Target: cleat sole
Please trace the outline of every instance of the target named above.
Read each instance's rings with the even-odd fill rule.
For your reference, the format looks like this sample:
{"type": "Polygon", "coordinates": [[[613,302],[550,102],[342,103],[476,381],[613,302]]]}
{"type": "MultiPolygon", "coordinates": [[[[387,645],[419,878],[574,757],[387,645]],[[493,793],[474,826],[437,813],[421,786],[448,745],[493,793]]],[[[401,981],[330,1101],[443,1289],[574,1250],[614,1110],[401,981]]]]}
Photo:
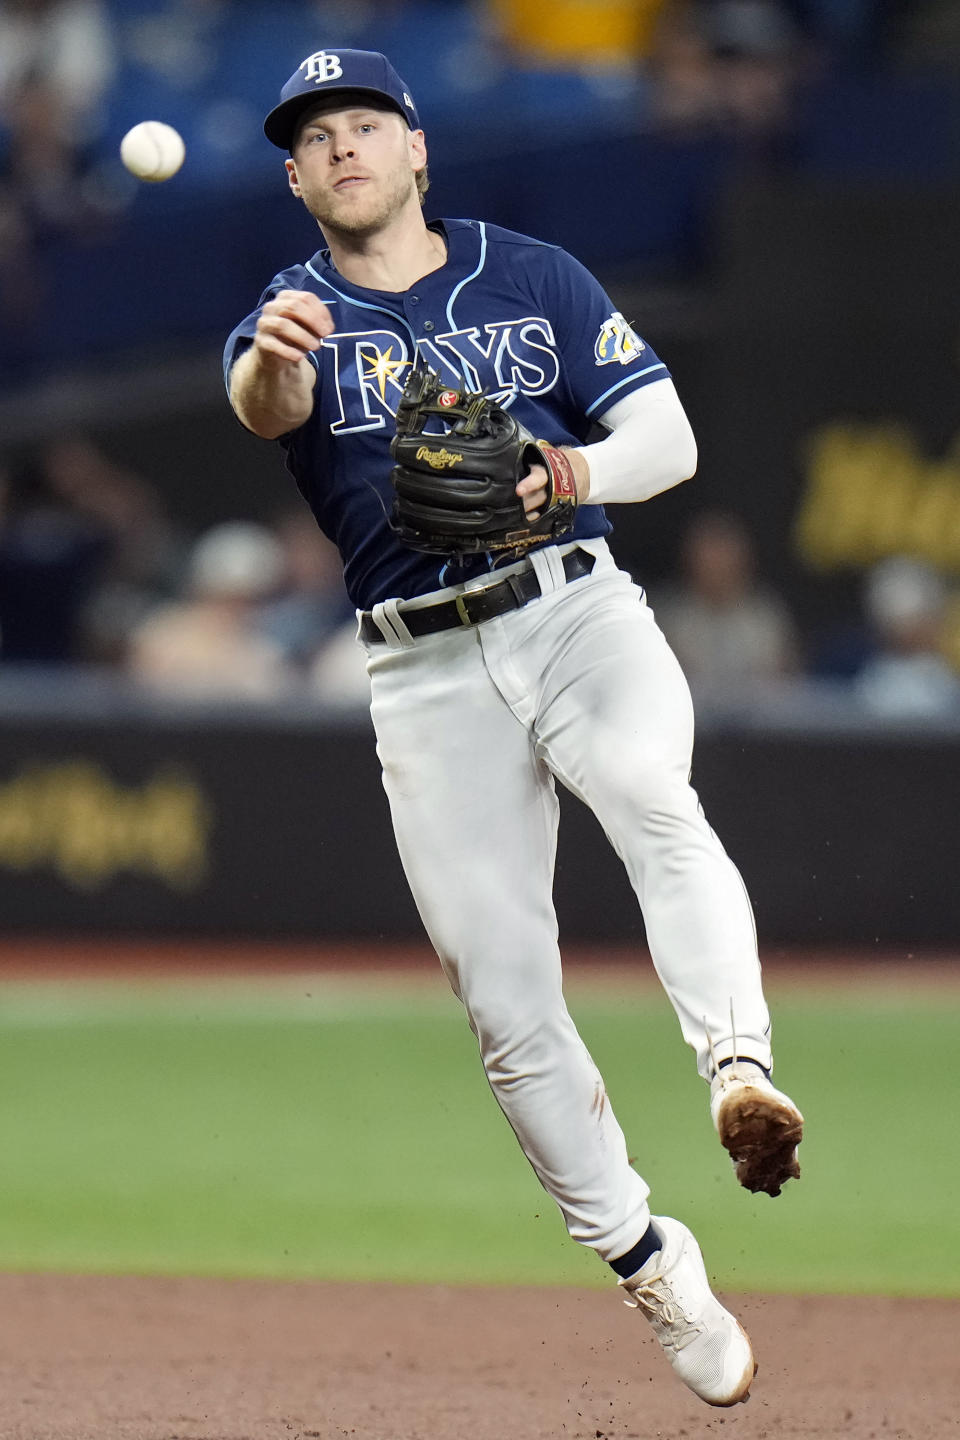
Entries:
{"type": "Polygon", "coordinates": [[[798,1112],[759,1091],[746,1087],[732,1094],[719,1112],[717,1128],[721,1142],[730,1155],[740,1184],[753,1193],[765,1193],[776,1197],[787,1180],[800,1178],[800,1168],[796,1150],[803,1136],[803,1121],[798,1112]]]}

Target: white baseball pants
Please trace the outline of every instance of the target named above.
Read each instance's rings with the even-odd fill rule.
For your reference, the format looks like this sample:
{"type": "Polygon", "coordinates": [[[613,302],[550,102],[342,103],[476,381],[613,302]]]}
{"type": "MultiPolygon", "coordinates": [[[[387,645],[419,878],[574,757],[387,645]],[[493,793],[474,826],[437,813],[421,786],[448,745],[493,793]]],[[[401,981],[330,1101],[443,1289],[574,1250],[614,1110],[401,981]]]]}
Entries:
{"type": "MultiPolygon", "coordinates": [[[[566,585],[557,546],[532,554],[543,596],[500,619],[413,640],[394,602],[377,607],[373,615],[387,642],[366,645],[377,745],[401,859],[425,927],[477,1038],[488,1081],[540,1181],[559,1206],[571,1236],[609,1261],[627,1252],[646,1230],[648,1186],[628,1162],[626,1145],[598,1072],[565,1006],[552,890],[558,819],[555,777],[590,806],[625,866],[640,904],[654,964],[705,1079],[712,1073],[707,1031],[720,1060],[732,1055],[731,1005],[738,1052],[770,1065],[770,1023],[762,989],[752,912],[741,878],[708,824],[689,783],[694,727],[691,699],[684,676],[636,585],[615,564],[603,540],[582,544],[597,557],[593,574],[566,585]]],[[[457,592],[441,591],[412,604],[430,603],[457,592]]]]}

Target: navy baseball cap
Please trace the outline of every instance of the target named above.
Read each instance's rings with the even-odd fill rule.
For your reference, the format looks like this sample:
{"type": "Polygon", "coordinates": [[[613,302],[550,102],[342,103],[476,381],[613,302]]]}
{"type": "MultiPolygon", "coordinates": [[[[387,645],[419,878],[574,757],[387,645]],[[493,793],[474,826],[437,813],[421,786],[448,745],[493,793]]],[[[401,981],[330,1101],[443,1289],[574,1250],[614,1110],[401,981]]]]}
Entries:
{"type": "Polygon", "coordinates": [[[411,129],[421,128],[416,108],[406,85],[385,56],[378,52],[342,48],[317,51],[305,59],[283,87],[279,104],[267,115],[263,127],[266,137],[281,149],[291,150],[299,122],[304,112],[328,96],[348,91],[359,96],[375,97],[398,111],[406,120],[411,129]]]}

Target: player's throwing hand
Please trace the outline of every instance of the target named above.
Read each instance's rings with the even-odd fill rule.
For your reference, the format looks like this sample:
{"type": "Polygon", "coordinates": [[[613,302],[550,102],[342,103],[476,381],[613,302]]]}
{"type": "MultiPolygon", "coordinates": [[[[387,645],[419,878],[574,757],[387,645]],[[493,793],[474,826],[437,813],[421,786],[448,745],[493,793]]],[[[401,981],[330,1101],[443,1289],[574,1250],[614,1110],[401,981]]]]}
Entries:
{"type": "Polygon", "coordinates": [[[319,350],[324,340],[335,328],[330,309],[314,294],[302,290],[282,289],[261,308],[248,350],[237,362],[230,380],[231,402],[240,420],[254,432],[268,438],[276,438],[302,425],[313,410],[316,370],[313,364],[304,362],[309,353],[319,350]]]}
{"type": "Polygon", "coordinates": [[[260,363],[267,368],[281,368],[284,363],[298,363],[311,351],[317,350],[325,337],[331,334],[335,328],[330,309],[315,295],[305,291],[283,290],[265,304],[257,324],[254,343],[260,363]]]}

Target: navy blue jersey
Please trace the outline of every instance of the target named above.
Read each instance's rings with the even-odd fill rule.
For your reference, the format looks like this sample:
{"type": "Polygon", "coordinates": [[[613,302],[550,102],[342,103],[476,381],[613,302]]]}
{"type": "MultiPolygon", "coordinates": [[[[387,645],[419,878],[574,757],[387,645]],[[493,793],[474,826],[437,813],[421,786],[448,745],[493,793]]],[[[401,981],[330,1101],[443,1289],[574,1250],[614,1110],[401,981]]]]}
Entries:
{"type": "MultiPolygon", "coordinates": [[[[630,391],[668,377],[668,369],[633,330],[592,275],[562,249],[476,220],[447,220],[431,224],[448,242],[447,262],[404,292],[376,291],[349,283],[334,269],[326,250],[276,276],[260,299],[260,308],[282,289],[312,290],[331,310],[337,330],[310,357],[318,372],[313,413],[300,428],[279,438],[289,468],[324,532],[341,550],[346,588],[353,604],[365,610],[388,598],[406,599],[467,579],[493,566],[493,557],[471,556],[455,569],[440,557],[413,551],[396,540],[387,523],[393,497],[389,448],[397,408],[411,364],[420,356],[452,387],[489,388],[535,437],[559,446],[585,443],[594,420],[630,391]]],[[[580,506],[572,539],[606,535],[612,529],[601,506],[580,506]]],[[[228,338],[224,359],[225,375],[253,338],[260,311],[258,307],[228,338]]]]}

